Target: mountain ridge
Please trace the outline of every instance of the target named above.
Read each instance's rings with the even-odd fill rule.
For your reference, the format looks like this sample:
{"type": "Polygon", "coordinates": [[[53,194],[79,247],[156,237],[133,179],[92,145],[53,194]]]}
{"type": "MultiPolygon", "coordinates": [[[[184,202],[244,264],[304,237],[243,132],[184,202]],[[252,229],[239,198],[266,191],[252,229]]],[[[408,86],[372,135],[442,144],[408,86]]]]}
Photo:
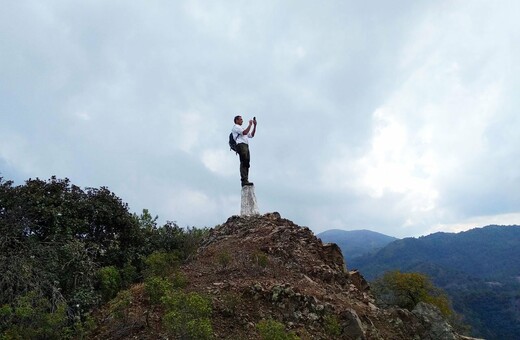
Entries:
{"type": "Polygon", "coordinates": [[[474,228],[466,231],[455,233],[440,232],[416,238],[412,237],[394,241],[381,249],[376,253],[362,256],[351,260],[359,267],[366,269],[364,275],[370,279],[374,279],[374,273],[400,266],[423,262],[433,262],[454,269],[464,268],[464,272],[478,278],[494,277],[498,276],[505,277],[511,277],[520,273],[520,262],[513,260],[520,258],[520,226],[516,225],[506,226],[491,225],[480,228],[474,228]]]}
{"type": "Polygon", "coordinates": [[[335,242],[342,250],[345,258],[348,262],[353,258],[361,256],[366,253],[370,253],[378,250],[390,243],[399,239],[394,237],[366,229],[356,230],[352,230],[330,229],[315,235],[325,242],[335,242]]]}
{"type": "Polygon", "coordinates": [[[419,272],[428,275],[436,285],[444,289],[452,299],[454,310],[467,316],[467,320],[472,326],[476,335],[490,339],[499,339],[514,338],[515,334],[520,334],[520,299],[518,295],[520,288],[519,274],[520,268],[520,225],[501,226],[496,224],[455,233],[439,232],[416,238],[406,238],[392,242],[377,252],[353,258],[349,261],[350,265],[359,269],[368,280],[372,280],[390,270],[399,270],[405,272],[419,272]]]}

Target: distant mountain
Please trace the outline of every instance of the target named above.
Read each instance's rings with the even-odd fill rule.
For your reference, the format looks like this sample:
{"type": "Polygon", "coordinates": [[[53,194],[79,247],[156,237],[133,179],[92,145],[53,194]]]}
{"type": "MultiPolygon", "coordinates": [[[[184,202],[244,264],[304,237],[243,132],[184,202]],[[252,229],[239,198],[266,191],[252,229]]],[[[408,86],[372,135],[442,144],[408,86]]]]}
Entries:
{"type": "Polygon", "coordinates": [[[374,252],[382,248],[392,242],[399,239],[390,236],[368,230],[357,230],[349,231],[334,229],[323,232],[317,235],[323,242],[330,243],[336,243],[341,249],[344,257],[347,261],[347,264],[350,268],[349,262],[354,258],[365,254],[374,252]]]}
{"type": "Polygon", "coordinates": [[[371,279],[388,270],[397,269],[406,270],[424,263],[430,263],[439,265],[449,269],[462,272],[478,278],[487,279],[510,279],[520,275],[520,226],[498,226],[494,225],[481,228],[477,228],[458,233],[437,233],[417,238],[407,238],[392,242],[376,253],[368,254],[351,260],[351,265],[357,266],[366,278],[371,279]]]}
{"type": "Polygon", "coordinates": [[[490,339],[519,339],[520,329],[520,226],[501,226],[493,225],[458,233],[437,233],[422,237],[397,240],[374,253],[351,258],[349,268],[358,268],[367,279],[371,280],[390,270],[399,270],[405,272],[419,272],[429,275],[436,285],[446,290],[453,302],[455,310],[465,315],[474,330],[474,335],[490,339]]]}

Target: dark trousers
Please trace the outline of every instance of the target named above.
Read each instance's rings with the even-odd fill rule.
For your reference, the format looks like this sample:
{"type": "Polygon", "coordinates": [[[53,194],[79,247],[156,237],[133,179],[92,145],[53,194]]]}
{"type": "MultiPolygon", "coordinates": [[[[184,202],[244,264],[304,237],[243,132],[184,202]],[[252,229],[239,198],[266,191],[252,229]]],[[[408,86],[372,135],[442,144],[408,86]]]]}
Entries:
{"type": "Polygon", "coordinates": [[[237,143],[237,148],[240,160],[240,171],[242,185],[243,184],[248,182],[248,176],[250,164],[250,154],[248,144],[243,143],[239,143],[238,145],[237,143]]]}

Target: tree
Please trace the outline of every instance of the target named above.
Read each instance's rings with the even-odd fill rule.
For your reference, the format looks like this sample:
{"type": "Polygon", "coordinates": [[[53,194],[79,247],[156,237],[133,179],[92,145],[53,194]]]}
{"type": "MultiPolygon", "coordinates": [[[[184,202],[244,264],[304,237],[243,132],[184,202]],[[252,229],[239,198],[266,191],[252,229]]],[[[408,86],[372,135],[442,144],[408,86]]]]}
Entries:
{"type": "MultiPolygon", "coordinates": [[[[97,271],[99,267],[112,266],[118,270],[124,268],[129,262],[141,260],[134,250],[139,247],[141,240],[139,225],[128,210],[128,206],[106,188],[83,190],[71,184],[69,180],[53,177],[49,180],[29,179],[24,185],[14,186],[13,182],[0,179],[0,273],[0,306],[16,306],[23,297],[31,296],[32,301],[48,301],[44,304],[38,304],[38,313],[50,313],[55,316],[54,311],[64,309],[71,323],[98,303],[100,294],[99,289],[97,271]]],[[[4,333],[22,326],[29,319],[46,327],[42,320],[31,316],[27,319],[9,318],[10,325],[0,324],[0,339],[4,333]]]]}
{"type": "Polygon", "coordinates": [[[426,275],[419,273],[403,273],[399,271],[390,271],[374,281],[372,285],[372,290],[377,299],[380,304],[388,306],[392,305],[411,310],[420,302],[425,302],[437,306],[445,317],[449,317],[454,313],[449,299],[446,294],[439,288],[435,287],[426,275]]]}
{"type": "MultiPolygon", "coordinates": [[[[66,322],[61,329],[70,331],[70,337],[75,336],[82,327],[81,323],[88,319],[89,312],[101,302],[110,299],[132,283],[144,276],[146,267],[145,259],[155,251],[166,254],[170,265],[176,265],[181,261],[186,261],[197,248],[206,231],[193,228],[184,229],[171,222],[159,228],[154,217],[145,209],[140,217],[130,213],[127,204],[105,187],[83,189],[71,184],[69,180],[53,177],[49,180],[29,179],[22,185],[16,186],[0,177],[0,339],[23,327],[30,321],[32,327],[46,329],[53,323],[45,321],[51,318],[66,322]],[[28,296],[33,303],[35,313],[47,316],[38,319],[29,313],[23,318],[16,317],[17,305],[22,302],[26,311],[28,296]]],[[[174,275],[176,285],[183,285],[184,279],[179,275],[174,275]]],[[[157,261],[153,263],[157,268],[161,263],[157,261]]]]}

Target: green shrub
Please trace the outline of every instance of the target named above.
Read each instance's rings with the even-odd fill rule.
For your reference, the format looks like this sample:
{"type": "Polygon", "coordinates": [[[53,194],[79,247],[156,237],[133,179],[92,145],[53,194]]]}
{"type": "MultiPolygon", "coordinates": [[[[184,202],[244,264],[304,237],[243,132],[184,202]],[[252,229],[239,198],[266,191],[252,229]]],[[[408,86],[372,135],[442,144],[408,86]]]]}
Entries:
{"type": "Polygon", "coordinates": [[[253,254],[253,261],[254,263],[262,268],[266,268],[269,262],[268,257],[265,253],[261,252],[257,252],[253,254]]]}
{"type": "Polygon", "coordinates": [[[0,324],[0,339],[68,339],[72,337],[74,331],[69,327],[67,315],[67,306],[63,303],[59,303],[53,307],[49,300],[41,296],[34,291],[30,292],[17,298],[13,307],[4,304],[0,309],[0,317],[3,321],[0,324]]]}
{"type": "Polygon", "coordinates": [[[300,338],[293,332],[288,332],[285,330],[285,326],[281,323],[271,319],[267,320],[262,320],[257,324],[257,328],[260,334],[261,340],[296,340],[300,338]]]}
{"type": "Polygon", "coordinates": [[[128,319],[129,309],[133,301],[132,293],[128,290],[124,290],[119,292],[116,297],[109,302],[109,308],[110,314],[114,316],[117,319],[128,319]]]}
{"type": "Polygon", "coordinates": [[[116,267],[112,266],[102,267],[99,271],[100,287],[101,294],[104,301],[108,301],[114,297],[115,297],[118,292],[121,288],[121,282],[122,284],[121,276],[119,272],[116,267]]]}
{"type": "Polygon", "coordinates": [[[224,269],[229,265],[232,259],[230,254],[226,251],[223,251],[219,253],[217,257],[219,265],[224,269]]]}
{"type": "Polygon", "coordinates": [[[137,268],[129,263],[128,263],[120,270],[121,282],[123,288],[128,288],[132,284],[136,282],[139,276],[137,270],[137,268]]]}
{"type": "Polygon", "coordinates": [[[100,303],[100,297],[97,291],[95,291],[93,287],[89,286],[84,287],[80,287],[75,290],[73,295],[69,299],[69,306],[73,306],[71,311],[78,317],[82,317],[80,316],[88,312],[100,303]]]}
{"type": "Polygon", "coordinates": [[[158,304],[161,302],[161,298],[165,296],[169,292],[173,291],[173,286],[172,282],[167,279],[161,277],[153,276],[145,279],[144,286],[145,291],[150,299],[151,304],[158,304]]]}
{"type": "Polygon", "coordinates": [[[178,269],[179,265],[179,261],[178,256],[173,253],[163,252],[154,252],[148,256],[145,260],[146,268],[144,272],[146,276],[150,276],[167,277],[174,273],[178,269]]]}
{"type": "Polygon", "coordinates": [[[89,338],[88,334],[96,329],[96,322],[90,314],[86,313],[84,314],[83,314],[82,318],[77,318],[76,323],[75,321],[74,326],[75,334],[74,339],[89,339],[89,338]]]}
{"type": "Polygon", "coordinates": [[[163,319],[163,323],[165,327],[171,335],[183,339],[211,339],[213,332],[210,319],[212,309],[210,300],[194,292],[187,294],[183,292],[171,292],[161,299],[165,307],[165,315],[163,319]]]}
{"type": "Polygon", "coordinates": [[[339,337],[341,334],[341,326],[336,315],[332,314],[327,314],[324,318],[324,327],[327,334],[332,337],[339,337]]]}
{"type": "Polygon", "coordinates": [[[188,285],[188,281],[186,277],[182,272],[178,271],[171,276],[171,281],[173,285],[174,288],[184,288],[188,285]]]}
{"type": "Polygon", "coordinates": [[[225,293],[222,295],[223,305],[223,312],[230,316],[236,314],[237,307],[242,303],[240,296],[235,293],[231,292],[227,292],[229,293],[225,293]]]}

